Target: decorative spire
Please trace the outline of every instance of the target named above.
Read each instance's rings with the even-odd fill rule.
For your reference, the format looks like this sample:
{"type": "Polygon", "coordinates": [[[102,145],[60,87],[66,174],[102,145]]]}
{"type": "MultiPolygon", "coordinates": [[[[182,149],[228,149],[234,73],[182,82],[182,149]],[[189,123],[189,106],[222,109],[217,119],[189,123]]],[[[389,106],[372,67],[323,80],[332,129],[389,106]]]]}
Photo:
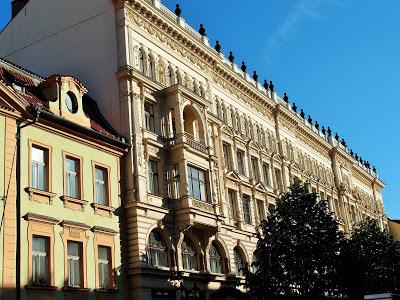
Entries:
{"type": "Polygon", "coordinates": [[[373,169],[372,169],[375,174],[377,171],[375,166],[373,166],[373,169]]]}
{"type": "Polygon", "coordinates": [[[286,93],[284,93],[284,97],[283,98],[284,102],[289,103],[289,99],[286,93]]]}
{"type": "Polygon", "coordinates": [[[201,36],[206,36],[206,31],[203,25],[204,24],[200,24],[199,32],[201,36]]]}
{"type": "Polygon", "coordinates": [[[247,69],[247,66],[246,66],[244,61],[242,61],[241,70],[245,73],[247,69]]]}
{"type": "Polygon", "coordinates": [[[308,121],[307,119],[308,123],[312,125],[312,119],[310,115],[308,115],[308,121]]]}
{"type": "Polygon", "coordinates": [[[176,4],[176,6],[175,13],[177,17],[181,17],[182,11],[179,4],[176,4]]]}
{"type": "Polygon", "coordinates": [[[268,92],[269,87],[268,84],[268,82],[265,78],[263,86],[268,92]]]}
{"type": "Polygon", "coordinates": [[[359,157],[358,158],[358,154],[355,154],[354,158],[358,161],[359,157]]]}
{"type": "Polygon", "coordinates": [[[301,109],[300,116],[304,119],[305,118],[305,114],[303,110],[304,109],[301,109]]]}
{"type": "Polygon", "coordinates": [[[331,136],[332,135],[332,131],[330,127],[328,126],[327,132],[328,136],[331,136]]]}
{"type": "Polygon", "coordinates": [[[219,54],[221,51],[221,46],[218,40],[216,42],[215,49],[219,54]]]}
{"type": "Polygon", "coordinates": [[[317,121],[315,121],[315,127],[318,131],[320,126],[317,121]]]}
{"type": "Polygon", "coordinates": [[[230,54],[228,58],[231,63],[235,62],[234,61],[234,56],[232,51],[230,51],[230,54]]]}
{"type": "Polygon", "coordinates": [[[274,91],[274,86],[272,82],[273,81],[270,81],[269,88],[272,94],[274,91]]]}
{"type": "Polygon", "coordinates": [[[322,130],[321,131],[323,135],[326,135],[326,131],[324,127],[325,126],[322,126],[322,130]]]}
{"type": "Polygon", "coordinates": [[[257,83],[258,81],[258,76],[256,71],[254,71],[253,74],[253,78],[257,83]]]}
{"type": "Polygon", "coordinates": [[[296,114],[297,111],[297,107],[295,103],[293,103],[292,105],[292,109],[296,114]]]}
{"type": "Polygon", "coordinates": [[[354,153],[352,149],[350,149],[350,154],[353,158],[354,154],[354,153]]]}
{"type": "Polygon", "coordinates": [[[341,144],[345,147],[347,147],[347,145],[344,139],[342,137],[341,144]]]}

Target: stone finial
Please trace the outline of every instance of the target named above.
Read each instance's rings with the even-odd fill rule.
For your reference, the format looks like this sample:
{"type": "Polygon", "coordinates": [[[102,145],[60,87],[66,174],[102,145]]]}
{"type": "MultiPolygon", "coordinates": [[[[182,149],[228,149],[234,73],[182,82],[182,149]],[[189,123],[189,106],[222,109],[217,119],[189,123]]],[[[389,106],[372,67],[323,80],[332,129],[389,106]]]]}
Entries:
{"type": "Polygon", "coordinates": [[[301,109],[300,114],[300,116],[304,119],[305,118],[305,114],[303,110],[304,109],[301,109]]]}
{"type": "Polygon", "coordinates": [[[347,145],[344,139],[342,137],[341,144],[345,147],[347,147],[347,145]]]}
{"type": "Polygon", "coordinates": [[[203,24],[200,24],[199,32],[201,36],[206,36],[206,31],[203,24]]]}
{"type": "Polygon", "coordinates": [[[235,62],[234,61],[234,56],[232,51],[230,51],[230,54],[228,58],[231,63],[235,62]]]}
{"type": "Polygon", "coordinates": [[[358,154],[355,154],[354,158],[358,161],[359,157],[358,158],[358,154]]]}
{"type": "Polygon", "coordinates": [[[284,102],[288,103],[289,101],[289,99],[286,93],[284,93],[284,97],[283,98],[284,102]]]}
{"type": "Polygon", "coordinates": [[[352,149],[350,149],[350,154],[353,158],[354,154],[354,153],[352,149]]]}
{"type": "Polygon", "coordinates": [[[327,132],[328,136],[331,136],[332,135],[332,131],[330,127],[328,126],[327,132]]]}
{"type": "Polygon", "coordinates": [[[182,11],[179,4],[176,4],[176,6],[175,13],[177,17],[181,17],[182,11]]]}
{"type": "Polygon", "coordinates": [[[297,107],[295,103],[293,103],[292,106],[292,110],[295,112],[297,112],[297,107]]]}
{"type": "Polygon", "coordinates": [[[369,161],[366,161],[366,166],[369,170],[370,169],[370,165],[369,161]]]}
{"type": "Polygon", "coordinates": [[[269,88],[268,81],[265,79],[263,85],[263,86],[268,92],[269,88]]]}
{"type": "Polygon", "coordinates": [[[359,161],[362,165],[363,164],[363,160],[360,155],[359,160],[359,161]]]}
{"type": "Polygon", "coordinates": [[[269,88],[272,94],[274,91],[274,86],[272,82],[273,81],[270,81],[269,88]]]}
{"type": "Polygon", "coordinates": [[[307,119],[308,123],[312,125],[312,119],[310,115],[308,115],[308,121],[307,119]]]}
{"type": "Polygon", "coordinates": [[[220,41],[216,41],[215,49],[219,54],[221,51],[221,46],[219,42],[220,41]]]}
{"type": "Polygon", "coordinates": [[[321,131],[323,135],[326,135],[326,131],[323,125],[321,131]]]}
{"type": "Polygon", "coordinates": [[[242,61],[241,70],[245,73],[247,69],[247,66],[246,66],[244,61],[242,61]]]}
{"type": "Polygon", "coordinates": [[[253,77],[254,81],[258,82],[258,76],[256,71],[253,72],[253,77]]]}
{"type": "Polygon", "coordinates": [[[339,136],[337,132],[335,134],[335,138],[338,142],[339,140],[339,136]]]}
{"type": "Polygon", "coordinates": [[[320,126],[317,121],[315,121],[315,127],[318,131],[320,126]]]}
{"type": "Polygon", "coordinates": [[[372,169],[375,174],[377,171],[375,166],[373,166],[373,169],[372,169]]]}

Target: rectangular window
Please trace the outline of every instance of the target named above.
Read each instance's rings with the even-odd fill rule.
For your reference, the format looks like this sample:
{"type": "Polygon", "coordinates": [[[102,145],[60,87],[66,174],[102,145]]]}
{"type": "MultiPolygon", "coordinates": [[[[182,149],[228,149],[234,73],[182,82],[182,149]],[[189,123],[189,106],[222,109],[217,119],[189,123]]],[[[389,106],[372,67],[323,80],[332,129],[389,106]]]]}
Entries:
{"type": "Polygon", "coordinates": [[[226,143],[223,143],[223,151],[225,167],[226,168],[229,170],[231,169],[231,154],[230,145],[226,143]]]}
{"type": "Polygon", "coordinates": [[[32,283],[40,285],[49,285],[49,240],[47,237],[39,236],[33,236],[32,243],[32,283]]]}
{"type": "Polygon", "coordinates": [[[31,172],[32,180],[31,184],[33,188],[45,191],[49,190],[48,189],[48,150],[46,149],[35,146],[32,146],[31,151],[31,172]]]}
{"type": "Polygon", "coordinates": [[[207,201],[206,177],[206,175],[204,171],[189,165],[188,166],[188,176],[189,192],[190,196],[198,200],[205,201],[207,201]]]}
{"type": "Polygon", "coordinates": [[[101,288],[111,288],[111,247],[99,246],[98,249],[98,265],[99,287],[101,288]]]}
{"type": "Polygon", "coordinates": [[[236,191],[230,190],[228,190],[228,194],[229,208],[229,214],[230,218],[236,220],[237,218],[236,201],[236,191]]]}
{"type": "Polygon", "coordinates": [[[246,224],[251,224],[251,214],[250,201],[250,197],[245,195],[242,200],[243,217],[245,225],[246,224]]]}
{"type": "Polygon", "coordinates": [[[258,200],[257,203],[257,207],[259,220],[261,223],[261,221],[265,220],[265,211],[264,204],[262,200],[258,200]]]}
{"type": "Polygon", "coordinates": [[[153,160],[149,160],[148,165],[148,174],[149,188],[148,186],[149,193],[157,195],[159,194],[158,174],[157,163],[157,162],[153,160]]]}
{"type": "Polygon", "coordinates": [[[268,187],[272,187],[271,180],[270,169],[270,165],[266,163],[264,163],[263,166],[264,185],[268,187]]]}
{"type": "Polygon", "coordinates": [[[68,241],[67,244],[67,257],[68,279],[68,286],[75,287],[82,287],[82,251],[82,243],[78,242],[74,242],[68,241]]]}
{"type": "Polygon", "coordinates": [[[98,204],[107,206],[109,204],[108,185],[108,173],[107,169],[97,166],[95,168],[95,183],[96,199],[96,203],[98,204]]]}
{"type": "Polygon", "coordinates": [[[80,191],[80,161],[77,159],[70,157],[66,157],[65,166],[65,195],[72,198],[81,198],[80,191]]]}
{"type": "Polygon", "coordinates": [[[179,170],[179,166],[180,165],[176,164],[174,166],[174,183],[175,197],[176,199],[180,198],[180,179],[179,170]]]}
{"type": "Polygon", "coordinates": [[[150,103],[146,102],[144,104],[145,126],[145,129],[151,131],[151,132],[155,132],[154,119],[154,112],[153,107],[150,103]]]}
{"type": "Polygon", "coordinates": [[[253,178],[257,181],[259,181],[259,174],[258,159],[255,157],[251,157],[252,172],[253,178]]]}
{"type": "Polygon", "coordinates": [[[244,158],[244,152],[240,150],[238,150],[237,153],[237,170],[239,173],[240,174],[245,175],[245,171],[244,158]]]}
{"type": "Polygon", "coordinates": [[[282,193],[283,191],[283,186],[282,179],[281,170],[276,168],[275,171],[276,180],[277,182],[277,186],[282,193]]]}
{"type": "Polygon", "coordinates": [[[276,207],[275,206],[274,204],[269,204],[268,207],[268,211],[269,215],[272,211],[274,211],[276,207]]]}

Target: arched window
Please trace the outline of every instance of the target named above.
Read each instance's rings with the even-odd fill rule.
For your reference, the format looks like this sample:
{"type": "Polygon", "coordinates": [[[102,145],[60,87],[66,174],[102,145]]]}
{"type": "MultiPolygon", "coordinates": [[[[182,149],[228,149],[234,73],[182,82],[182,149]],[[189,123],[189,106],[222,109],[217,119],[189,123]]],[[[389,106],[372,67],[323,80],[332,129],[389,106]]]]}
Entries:
{"type": "Polygon", "coordinates": [[[237,248],[239,247],[235,247],[234,250],[234,259],[236,270],[236,274],[239,276],[244,276],[244,271],[245,265],[240,249],[237,248]]]}
{"type": "Polygon", "coordinates": [[[210,269],[211,272],[214,273],[223,273],[222,263],[223,259],[218,247],[215,242],[212,242],[209,249],[210,269]]]}
{"type": "Polygon", "coordinates": [[[183,269],[188,270],[198,270],[197,259],[195,248],[191,240],[187,237],[185,237],[183,241],[181,249],[182,253],[182,257],[183,269]]]}
{"type": "Polygon", "coordinates": [[[205,140],[204,132],[202,124],[200,117],[192,107],[188,106],[187,105],[184,109],[183,113],[184,127],[184,131],[197,141],[201,141],[204,142],[205,140]]]}
{"type": "Polygon", "coordinates": [[[143,50],[139,50],[139,71],[142,73],[144,73],[144,59],[143,50]]]}
{"type": "Polygon", "coordinates": [[[159,231],[155,230],[153,230],[150,234],[148,244],[148,251],[149,263],[151,266],[160,267],[168,267],[168,249],[167,249],[165,241],[159,231]]]}

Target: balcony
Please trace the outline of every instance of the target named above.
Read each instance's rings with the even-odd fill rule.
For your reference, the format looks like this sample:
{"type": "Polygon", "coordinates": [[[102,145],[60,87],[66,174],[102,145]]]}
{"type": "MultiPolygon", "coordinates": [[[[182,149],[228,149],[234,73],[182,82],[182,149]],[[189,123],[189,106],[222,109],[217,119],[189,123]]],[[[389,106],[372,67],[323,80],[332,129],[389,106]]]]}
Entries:
{"type": "Polygon", "coordinates": [[[210,229],[217,227],[217,218],[214,205],[212,203],[201,201],[189,196],[184,196],[177,200],[175,207],[176,219],[177,224],[184,225],[191,225],[191,226],[203,229],[207,228],[210,229]]]}
{"type": "Polygon", "coordinates": [[[164,142],[167,146],[172,147],[182,144],[187,146],[194,150],[195,150],[207,155],[209,147],[206,144],[204,140],[202,140],[195,138],[192,134],[185,132],[186,133],[178,134],[174,137],[170,138],[164,138],[164,142]]]}

